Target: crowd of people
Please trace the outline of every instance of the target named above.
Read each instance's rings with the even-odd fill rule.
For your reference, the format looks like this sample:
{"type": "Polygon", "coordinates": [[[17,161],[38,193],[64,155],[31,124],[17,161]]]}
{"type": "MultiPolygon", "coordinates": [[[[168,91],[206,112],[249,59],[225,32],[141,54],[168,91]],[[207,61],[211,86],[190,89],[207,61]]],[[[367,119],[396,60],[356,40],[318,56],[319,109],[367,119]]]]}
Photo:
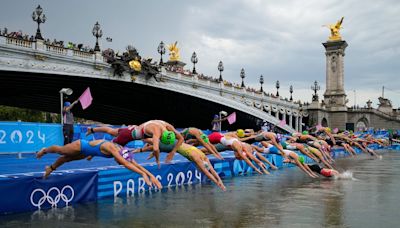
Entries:
{"type": "MultiPolygon", "coordinates": [[[[59,40],[53,39],[55,40],[45,39],[44,42],[46,45],[63,48],[80,51],[85,52],[94,52],[93,48],[88,45],[81,44],[77,44],[72,42],[66,42],[59,40]]],[[[5,29],[0,29],[0,36],[2,36],[15,39],[33,42],[37,39],[32,35],[30,35],[23,33],[20,29],[19,31],[9,32],[7,27],[3,28],[5,29]]]]}
{"type": "Polygon", "coordinates": [[[116,162],[124,166],[128,169],[141,175],[147,184],[161,189],[161,183],[147,170],[134,160],[135,153],[150,152],[148,159],[154,158],[160,168],[160,152],[168,153],[165,163],[170,163],[176,153],[179,153],[190,161],[213,182],[223,190],[226,190],[223,182],[214,169],[207,155],[211,155],[218,159],[225,159],[219,152],[226,151],[232,151],[236,159],[243,160],[259,174],[270,174],[270,169],[278,169],[264,155],[275,154],[283,157],[283,162],[293,164],[311,178],[326,177],[332,177],[340,174],[335,168],[334,159],[332,155],[332,149],[336,147],[343,148],[349,156],[356,156],[355,147],[374,157],[380,156],[367,146],[371,144],[389,145],[389,140],[385,138],[375,138],[370,134],[357,135],[350,131],[334,132],[328,127],[315,127],[309,131],[297,132],[290,135],[261,130],[256,132],[252,129],[240,129],[236,131],[223,133],[216,128],[213,132],[207,135],[200,129],[193,127],[186,128],[181,131],[176,130],[174,126],[162,120],[151,120],[140,124],[120,128],[102,127],[88,128],[86,135],[101,132],[110,134],[114,137],[112,141],[102,140],[89,141],[82,139],[69,143],[63,146],[54,145],[40,150],[36,155],[38,159],[49,153],[56,153],[62,155],[52,164],[45,167],[44,179],[48,177],[51,173],[63,164],[74,160],[89,159],[95,156],[114,158],[116,162]],[[140,148],[129,148],[125,146],[133,140],[143,140],[145,144],[140,148]]]}
{"type": "Polygon", "coordinates": [[[24,34],[21,30],[17,31],[10,32],[9,33],[8,28],[5,27],[4,29],[0,29],[0,36],[2,36],[17,39],[27,41],[34,41],[35,39],[33,35],[29,36],[28,34],[24,34]]]}

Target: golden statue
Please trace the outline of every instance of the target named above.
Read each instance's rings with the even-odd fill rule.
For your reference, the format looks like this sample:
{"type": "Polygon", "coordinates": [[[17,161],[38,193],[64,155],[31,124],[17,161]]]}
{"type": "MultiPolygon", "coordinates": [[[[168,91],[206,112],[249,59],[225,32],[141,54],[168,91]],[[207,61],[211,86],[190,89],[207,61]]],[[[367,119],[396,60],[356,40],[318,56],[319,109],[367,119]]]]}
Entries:
{"type": "Polygon", "coordinates": [[[177,40],[174,44],[168,45],[168,48],[170,52],[169,54],[170,56],[169,60],[172,61],[179,61],[180,59],[179,48],[177,46],[177,40]]]}
{"type": "Polygon", "coordinates": [[[329,41],[338,41],[342,40],[342,38],[339,32],[342,27],[341,27],[344,17],[343,17],[339,20],[338,20],[336,24],[322,25],[329,28],[331,32],[331,36],[329,37],[329,41]]]}
{"type": "Polygon", "coordinates": [[[129,64],[130,68],[136,71],[136,72],[140,72],[141,70],[141,65],[140,61],[138,61],[135,57],[135,59],[130,61],[129,64]]]}

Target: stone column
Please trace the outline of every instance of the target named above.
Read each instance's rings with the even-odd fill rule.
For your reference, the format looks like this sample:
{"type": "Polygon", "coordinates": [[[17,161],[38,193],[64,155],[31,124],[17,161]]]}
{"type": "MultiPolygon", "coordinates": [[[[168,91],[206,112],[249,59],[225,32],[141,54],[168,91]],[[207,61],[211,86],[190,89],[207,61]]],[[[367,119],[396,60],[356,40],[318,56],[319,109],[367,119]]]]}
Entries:
{"type": "Polygon", "coordinates": [[[293,115],[289,115],[289,126],[292,127],[293,119],[293,115]]]}
{"type": "Polygon", "coordinates": [[[327,109],[331,109],[333,111],[343,111],[347,110],[346,103],[346,96],[344,88],[344,63],[345,49],[348,45],[346,41],[338,40],[340,41],[328,41],[322,45],[326,48],[325,56],[326,54],[326,90],[324,94],[324,99],[327,109]]]}
{"type": "Polygon", "coordinates": [[[295,130],[298,131],[298,116],[295,116],[295,130]]]}
{"type": "Polygon", "coordinates": [[[299,117],[298,129],[300,129],[297,131],[302,131],[302,117],[299,117]]]}

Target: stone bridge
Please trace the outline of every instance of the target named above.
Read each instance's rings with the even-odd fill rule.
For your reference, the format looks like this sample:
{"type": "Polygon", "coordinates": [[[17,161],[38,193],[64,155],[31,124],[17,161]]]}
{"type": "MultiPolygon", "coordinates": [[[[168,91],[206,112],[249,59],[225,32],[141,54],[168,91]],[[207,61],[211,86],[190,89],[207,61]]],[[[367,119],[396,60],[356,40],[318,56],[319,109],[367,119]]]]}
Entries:
{"type": "Polygon", "coordinates": [[[155,118],[164,119],[178,126],[186,127],[188,123],[205,129],[209,128],[212,116],[222,110],[229,112],[236,111],[238,116],[238,124],[230,127],[255,127],[264,121],[277,125],[284,119],[287,124],[280,127],[286,131],[291,132],[302,129],[302,123],[306,121],[308,114],[300,105],[280,98],[271,97],[261,92],[250,92],[243,88],[227,85],[222,82],[217,82],[200,78],[196,75],[188,75],[170,71],[161,66],[161,72],[156,77],[157,81],[153,78],[147,78],[143,75],[133,76],[125,73],[121,76],[113,76],[113,70],[109,64],[105,63],[100,52],[91,53],[47,45],[42,41],[38,40],[33,42],[0,36],[0,67],[1,91],[0,104],[18,107],[28,108],[58,113],[60,109],[59,89],[66,87],[72,88],[76,92],[70,97],[76,100],[86,87],[90,86],[94,100],[93,105],[86,110],[73,110],[76,116],[108,123],[119,124],[135,123],[155,118]]]}

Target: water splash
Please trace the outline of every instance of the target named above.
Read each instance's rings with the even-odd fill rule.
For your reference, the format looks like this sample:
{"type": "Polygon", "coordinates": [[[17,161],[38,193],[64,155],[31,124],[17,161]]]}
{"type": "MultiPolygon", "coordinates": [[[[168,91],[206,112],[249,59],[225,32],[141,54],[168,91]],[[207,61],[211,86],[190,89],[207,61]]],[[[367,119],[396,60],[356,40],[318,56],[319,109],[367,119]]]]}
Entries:
{"type": "Polygon", "coordinates": [[[345,171],[341,173],[340,174],[335,176],[335,179],[350,180],[359,180],[353,177],[353,172],[349,170],[346,171],[345,171]]]}

